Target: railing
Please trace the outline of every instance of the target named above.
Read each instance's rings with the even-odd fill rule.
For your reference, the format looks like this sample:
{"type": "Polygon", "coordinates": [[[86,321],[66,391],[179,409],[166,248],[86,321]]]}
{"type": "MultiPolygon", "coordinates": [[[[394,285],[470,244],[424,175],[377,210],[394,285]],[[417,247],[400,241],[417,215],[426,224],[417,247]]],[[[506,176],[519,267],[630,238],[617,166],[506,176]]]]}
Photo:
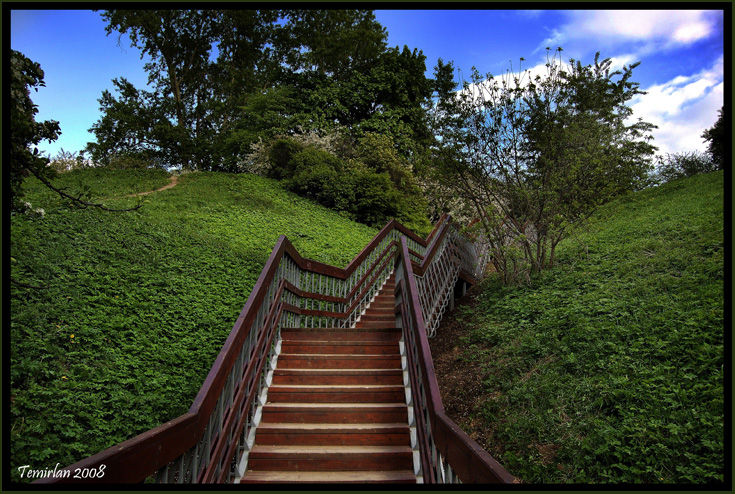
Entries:
{"type": "MultiPolygon", "coordinates": [[[[411,310],[418,310],[422,319],[407,320],[402,327],[415,329],[407,339],[428,337],[421,307],[434,324],[438,323],[459,272],[479,260],[464,261],[462,255],[474,255],[469,240],[462,237],[447,216],[443,216],[427,239],[422,239],[394,220],[388,223],[346,268],[342,269],[303,258],[284,235],[280,237],[233,328],[189,411],[182,416],[70,466],[67,470],[104,468],[105,475],[89,482],[124,483],[150,481],[169,483],[218,483],[231,481],[243,474],[240,460],[252,445],[258,407],[263,402],[269,373],[276,364],[281,329],[290,327],[339,328],[353,327],[392,272],[399,257],[411,274],[409,278],[421,288],[412,288],[411,296],[422,297],[422,302],[415,302],[411,310]]],[[[448,426],[435,430],[438,415],[432,411],[425,421],[430,427],[422,437],[440,437],[448,426]]],[[[425,381],[420,372],[413,371],[418,388],[411,388],[414,397],[425,381]]],[[[38,483],[69,482],[64,478],[46,478],[38,483]]],[[[420,356],[412,362],[432,362],[420,356]]]]}
{"type": "Polygon", "coordinates": [[[421,468],[420,473],[425,483],[511,483],[515,480],[506,470],[451,420],[444,412],[429,347],[428,339],[419,299],[419,292],[406,243],[402,241],[396,268],[396,321],[403,333],[403,350],[410,381],[409,407],[413,407],[412,424],[416,429],[417,443],[421,468]]]}

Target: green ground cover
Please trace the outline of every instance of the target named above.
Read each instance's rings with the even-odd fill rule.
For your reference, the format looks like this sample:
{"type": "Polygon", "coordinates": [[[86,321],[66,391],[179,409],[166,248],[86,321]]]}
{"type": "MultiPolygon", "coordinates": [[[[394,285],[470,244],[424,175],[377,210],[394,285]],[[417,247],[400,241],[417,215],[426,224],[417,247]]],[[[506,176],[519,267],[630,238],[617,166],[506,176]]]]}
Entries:
{"type": "MultiPolygon", "coordinates": [[[[286,234],[303,256],[344,267],[375,235],[376,230],[353,222],[282,189],[276,181],[249,175],[195,173],[182,175],[176,187],[143,197],[144,205],[138,212],[114,213],[95,209],[73,210],[32,178],[27,180],[27,202],[44,209],[45,215],[15,215],[11,216],[11,274],[17,281],[49,287],[39,291],[12,285],[10,293],[9,383],[10,475],[18,481],[18,466],[29,465],[34,469],[63,467],[183,414],[188,409],[245,302],[279,235],[286,234]]],[[[56,184],[77,188],[80,181],[91,185],[94,198],[107,198],[159,188],[169,182],[167,172],[88,170],[62,174],[56,184]]],[[[137,198],[105,200],[110,207],[135,206],[137,198]]]]}
{"type": "Polygon", "coordinates": [[[506,468],[526,482],[619,483],[721,483],[725,472],[724,453],[724,263],[723,173],[716,172],[670,183],[622,198],[600,209],[589,228],[560,246],[558,265],[526,286],[505,288],[490,280],[479,297],[478,311],[462,316],[475,327],[464,338],[468,349],[463,356],[482,367],[486,395],[475,415],[492,433],[490,451],[506,468]]]}

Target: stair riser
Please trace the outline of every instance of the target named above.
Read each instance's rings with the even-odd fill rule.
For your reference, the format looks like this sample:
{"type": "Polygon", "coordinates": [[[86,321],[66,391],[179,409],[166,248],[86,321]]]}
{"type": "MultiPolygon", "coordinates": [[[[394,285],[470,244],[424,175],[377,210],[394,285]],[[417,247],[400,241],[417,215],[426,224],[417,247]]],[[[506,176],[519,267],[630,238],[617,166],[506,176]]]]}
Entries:
{"type": "Polygon", "coordinates": [[[384,313],[380,313],[375,311],[368,314],[364,314],[366,315],[361,316],[360,321],[386,321],[395,322],[395,316],[392,311],[388,311],[384,313]]]}
{"type": "Polygon", "coordinates": [[[275,482],[281,484],[305,484],[312,483],[321,484],[328,483],[349,484],[353,483],[362,485],[367,483],[374,484],[415,484],[416,480],[415,477],[411,477],[407,474],[405,478],[389,479],[378,478],[372,479],[358,479],[354,480],[346,479],[341,479],[333,481],[328,478],[320,480],[303,480],[299,479],[289,480],[281,479],[274,475],[275,480],[262,479],[254,480],[243,477],[240,482],[242,484],[261,484],[275,482]]]}
{"type": "Polygon", "coordinates": [[[277,370],[273,378],[273,386],[282,385],[399,385],[403,384],[403,375],[398,371],[392,375],[287,375],[279,374],[277,370]]]}
{"type": "Polygon", "coordinates": [[[362,332],[352,331],[348,332],[342,331],[323,331],[319,332],[309,331],[295,331],[290,329],[282,331],[281,335],[284,343],[288,343],[302,341],[316,341],[359,342],[384,342],[399,341],[401,336],[399,332],[362,332]]]}
{"type": "Polygon", "coordinates": [[[278,367],[282,369],[393,369],[400,368],[401,364],[399,355],[376,358],[338,357],[328,358],[327,356],[313,357],[304,357],[289,355],[280,355],[278,363],[278,367]]]}
{"type": "Polygon", "coordinates": [[[412,453],[390,454],[345,454],[338,456],[303,454],[296,453],[287,455],[271,454],[261,456],[253,450],[250,454],[248,460],[248,469],[255,471],[262,470],[309,471],[358,471],[381,470],[405,470],[413,467],[412,453]]]}
{"type": "Polygon", "coordinates": [[[400,389],[388,391],[368,391],[346,392],[314,392],[292,391],[282,391],[275,387],[271,387],[268,392],[268,401],[272,403],[394,403],[405,401],[405,392],[402,388],[400,389]]]}
{"type": "Polygon", "coordinates": [[[271,445],[294,446],[300,445],[307,446],[400,446],[409,444],[410,438],[408,428],[403,432],[372,434],[366,433],[362,434],[318,433],[283,433],[275,432],[273,433],[258,431],[256,437],[257,444],[264,445],[271,445]]]}
{"type": "Polygon", "coordinates": [[[360,409],[346,410],[335,409],[331,410],[308,411],[298,410],[275,410],[265,405],[263,412],[263,421],[271,423],[299,423],[308,424],[331,423],[357,424],[364,423],[403,423],[408,421],[407,407],[396,407],[389,410],[364,410],[360,409]]]}
{"type": "Polygon", "coordinates": [[[361,320],[356,323],[355,328],[359,330],[360,329],[372,330],[383,329],[389,329],[396,330],[396,325],[395,321],[387,322],[389,321],[368,321],[366,322],[361,320]]]}
{"type": "Polygon", "coordinates": [[[356,355],[388,355],[400,353],[397,343],[391,342],[384,344],[377,345],[369,343],[352,345],[348,344],[341,344],[335,345],[324,343],[326,344],[295,343],[283,342],[281,350],[283,354],[296,355],[303,354],[356,355]]]}

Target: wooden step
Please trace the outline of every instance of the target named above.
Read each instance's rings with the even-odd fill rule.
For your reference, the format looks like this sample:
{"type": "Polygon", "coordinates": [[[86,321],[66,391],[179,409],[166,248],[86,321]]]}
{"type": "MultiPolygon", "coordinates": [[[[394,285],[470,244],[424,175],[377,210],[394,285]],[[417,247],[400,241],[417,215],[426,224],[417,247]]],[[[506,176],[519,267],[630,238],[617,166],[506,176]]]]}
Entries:
{"type": "Polygon", "coordinates": [[[273,403],[391,403],[405,401],[405,390],[403,385],[365,385],[361,386],[347,385],[296,385],[280,386],[272,385],[268,391],[268,402],[273,403]]]}
{"type": "Polygon", "coordinates": [[[381,329],[386,330],[396,330],[395,320],[389,321],[367,321],[359,320],[355,325],[356,330],[363,329],[374,331],[381,329]]]}
{"type": "Polygon", "coordinates": [[[370,320],[388,320],[395,321],[395,312],[391,309],[368,309],[368,311],[363,314],[360,319],[363,320],[367,319],[370,320]]]}
{"type": "Polygon", "coordinates": [[[412,470],[394,470],[390,471],[382,471],[330,472],[324,471],[314,472],[292,471],[248,471],[245,476],[241,479],[241,483],[337,483],[343,484],[350,483],[416,483],[416,478],[412,470]]]}
{"type": "Polygon", "coordinates": [[[381,403],[377,404],[359,403],[320,404],[308,403],[266,403],[263,407],[262,423],[338,423],[345,424],[368,423],[407,423],[408,417],[406,401],[398,403],[381,403]]]}
{"type": "Polygon", "coordinates": [[[281,331],[282,340],[287,341],[348,341],[352,342],[363,341],[399,341],[401,337],[401,333],[397,331],[392,333],[390,332],[364,332],[339,330],[331,331],[299,331],[292,329],[285,329],[281,331]]]}
{"type": "Polygon", "coordinates": [[[299,341],[287,341],[282,342],[281,354],[298,355],[310,354],[373,355],[387,355],[399,353],[398,342],[374,342],[370,341],[362,342],[346,341],[348,342],[330,341],[311,341],[307,340],[299,341]]]}
{"type": "MultiPolygon", "coordinates": [[[[308,333],[318,334],[322,334],[337,333],[344,332],[345,328],[288,328],[289,331],[294,331],[308,333]]],[[[366,332],[381,332],[389,330],[396,331],[395,325],[394,327],[386,329],[377,328],[375,329],[368,329],[349,328],[349,331],[353,333],[366,332]]]]}
{"type": "Polygon", "coordinates": [[[331,355],[309,354],[300,355],[280,354],[277,366],[283,369],[382,369],[400,368],[401,364],[400,355],[396,353],[395,355],[361,355],[357,356],[349,355],[331,355]]]}
{"type": "Polygon", "coordinates": [[[402,369],[277,369],[274,373],[272,385],[316,384],[367,385],[371,384],[398,385],[403,383],[402,369]]]}
{"type": "Polygon", "coordinates": [[[352,482],[415,483],[413,457],[399,344],[402,333],[395,325],[394,279],[390,279],[354,328],[282,328],[280,353],[255,437],[255,444],[248,455],[248,470],[240,481],[244,483],[277,482],[305,483],[310,482],[352,482]]]}
{"type": "Polygon", "coordinates": [[[373,302],[364,314],[392,314],[395,318],[395,304],[392,302],[373,302]]]}
{"type": "Polygon", "coordinates": [[[316,424],[290,423],[280,424],[264,423],[257,428],[256,445],[312,445],[370,446],[398,446],[410,444],[410,435],[408,423],[366,424],[316,424]]]}
{"type": "Polygon", "coordinates": [[[371,304],[372,306],[372,303],[380,303],[387,304],[391,303],[395,304],[395,294],[393,293],[382,293],[382,292],[376,296],[373,300],[371,304]]]}
{"type": "Polygon", "coordinates": [[[248,470],[256,471],[262,470],[297,471],[328,471],[409,470],[413,468],[413,454],[410,446],[304,446],[260,445],[256,444],[250,452],[248,458],[248,470]]]}

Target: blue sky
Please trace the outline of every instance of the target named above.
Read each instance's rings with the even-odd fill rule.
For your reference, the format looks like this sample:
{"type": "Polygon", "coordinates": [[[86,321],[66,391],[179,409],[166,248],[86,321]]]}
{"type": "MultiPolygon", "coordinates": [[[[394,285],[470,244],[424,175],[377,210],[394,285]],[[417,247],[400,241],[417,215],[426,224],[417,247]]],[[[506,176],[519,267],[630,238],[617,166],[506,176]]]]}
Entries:
{"type": "MultiPolygon", "coordinates": [[[[707,148],[699,135],[713,125],[724,98],[724,43],[723,12],[717,11],[683,10],[629,11],[619,10],[557,11],[533,10],[376,10],[376,18],[388,30],[390,46],[417,48],[426,55],[427,72],[430,76],[437,60],[452,61],[467,79],[473,65],[482,73],[500,74],[510,67],[517,69],[520,57],[524,57],[523,68],[532,69],[545,63],[546,47],[562,47],[565,60],[573,58],[585,64],[593,63],[596,50],[619,65],[642,61],[632,77],[648,94],[631,100],[634,115],[659,126],[653,134],[660,153],[703,151],[707,148]]],[[[139,51],[129,46],[129,40],[106,34],[100,14],[87,10],[10,11],[11,46],[40,64],[45,73],[46,87],[31,95],[39,110],[36,120],[59,120],[62,134],[54,143],[42,142],[41,150],[53,156],[62,148],[67,151],[79,151],[94,137],[87,131],[100,117],[98,100],[105,89],[112,90],[112,78],[125,77],[138,87],[144,87],[147,81],[139,51]]]]}

